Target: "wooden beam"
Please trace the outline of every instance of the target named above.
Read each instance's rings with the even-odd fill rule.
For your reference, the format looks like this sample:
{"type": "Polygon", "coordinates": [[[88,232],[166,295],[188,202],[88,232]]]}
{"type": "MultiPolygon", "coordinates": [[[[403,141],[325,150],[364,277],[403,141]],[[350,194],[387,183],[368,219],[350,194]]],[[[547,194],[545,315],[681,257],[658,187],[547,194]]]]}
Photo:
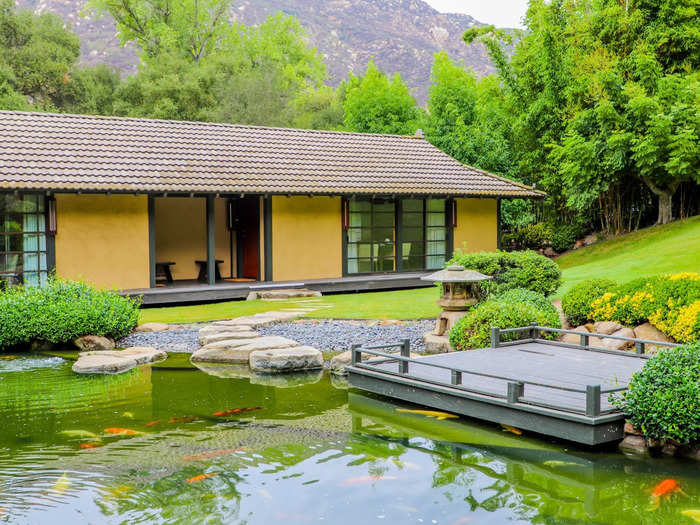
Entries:
{"type": "Polygon", "coordinates": [[[215,244],[215,197],[212,195],[206,195],[206,208],[207,252],[207,272],[208,284],[211,285],[215,284],[216,280],[215,244]]]}
{"type": "Polygon", "coordinates": [[[273,273],[272,222],[272,198],[269,196],[265,196],[263,200],[263,218],[264,240],[264,281],[273,281],[273,273]]]}
{"type": "Polygon", "coordinates": [[[148,197],[148,224],[149,246],[149,288],[156,288],[156,247],[155,242],[156,242],[155,219],[155,200],[154,196],[150,195],[148,197]]]}

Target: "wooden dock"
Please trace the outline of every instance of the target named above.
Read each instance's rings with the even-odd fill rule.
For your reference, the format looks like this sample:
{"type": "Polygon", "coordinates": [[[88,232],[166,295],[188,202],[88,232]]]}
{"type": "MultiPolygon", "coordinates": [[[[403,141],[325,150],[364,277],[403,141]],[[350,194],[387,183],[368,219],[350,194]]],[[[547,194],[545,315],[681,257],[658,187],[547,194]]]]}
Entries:
{"type": "Polygon", "coordinates": [[[618,440],[623,437],[624,415],[609,400],[610,394],[618,394],[626,389],[632,375],[644,365],[646,359],[645,346],[657,342],[534,326],[504,330],[492,329],[492,348],[411,358],[408,342],[370,347],[353,347],[353,364],[348,368],[350,385],[363,390],[437,409],[589,445],[595,445],[618,440]],[[636,350],[628,352],[603,349],[587,345],[590,337],[621,339],[628,341],[636,350]],[[580,336],[581,343],[577,345],[564,344],[545,338],[547,332],[573,333],[580,336]],[[524,333],[527,338],[509,342],[500,341],[504,334],[524,333]],[[362,362],[362,353],[374,357],[362,362]],[[392,348],[401,350],[399,354],[389,353],[392,348]]]}

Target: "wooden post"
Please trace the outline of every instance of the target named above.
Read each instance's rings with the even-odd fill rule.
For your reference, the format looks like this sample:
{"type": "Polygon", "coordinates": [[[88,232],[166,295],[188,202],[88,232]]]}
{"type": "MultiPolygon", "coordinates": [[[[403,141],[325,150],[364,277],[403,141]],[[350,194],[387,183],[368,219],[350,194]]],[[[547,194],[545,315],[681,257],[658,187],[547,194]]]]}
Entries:
{"type": "Polygon", "coordinates": [[[537,323],[531,323],[530,334],[530,338],[533,340],[537,340],[539,337],[539,330],[537,327],[537,323]]]}
{"type": "Polygon", "coordinates": [[[491,348],[496,348],[499,346],[500,340],[500,329],[497,327],[491,327],[491,348]]]}
{"type": "Polygon", "coordinates": [[[451,373],[451,384],[454,385],[461,385],[462,383],[462,372],[456,370],[452,370],[451,373]]]}
{"type": "Polygon", "coordinates": [[[149,245],[149,288],[156,288],[156,248],[155,241],[156,243],[155,214],[155,197],[149,194],[147,203],[148,213],[148,223],[149,245]]]}
{"type": "Polygon", "coordinates": [[[354,366],[360,362],[361,362],[361,352],[358,350],[362,347],[361,346],[360,344],[353,344],[351,347],[351,365],[354,366]]]}
{"type": "Polygon", "coordinates": [[[636,341],[635,344],[635,350],[636,354],[643,355],[645,352],[645,343],[644,343],[640,341],[636,341]]]}
{"type": "Polygon", "coordinates": [[[215,243],[215,199],[214,195],[206,195],[206,220],[207,240],[206,244],[207,254],[207,269],[208,285],[214,285],[216,281],[215,243]]]}
{"type": "Polygon", "coordinates": [[[519,398],[524,395],[524,384],[521,382],[508,382],[507,399],[507,403],[513,404],[519,402],[519,398]]]}
{"type": "Polygon", "coordinates": [[[586,390],[586,416],[595,417],[600,415],[601,405],[601,385],[587,385],[586,390]]]}
{"type": "Polygon", "coordinates": [[[587,348],[589,344],[589,336],[585,334],[581,334],[580,337],[580,345],[585,348],[587,348]]]}
{"type": "MultiPolygon", "coordinates": [[[[406,358],[410,358],[410,339],[403,339],[401,347],[401,356],[406,358]]],[[[399,374],[408,374],[409,367],[409,363],[406,361],[400,361],[399,366],[399,374]]]]}

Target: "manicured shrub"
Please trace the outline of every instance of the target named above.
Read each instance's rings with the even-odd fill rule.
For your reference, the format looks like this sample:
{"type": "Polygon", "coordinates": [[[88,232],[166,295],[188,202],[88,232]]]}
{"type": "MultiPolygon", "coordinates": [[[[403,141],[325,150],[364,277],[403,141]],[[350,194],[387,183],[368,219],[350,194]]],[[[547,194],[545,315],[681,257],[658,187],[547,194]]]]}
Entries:
{"type": "Polygon", "coordinates": [[[559,286],[561,282],[561,271],[556,263],[548,258],[532,251],[512,252],[497,251],[499,252],[464,253],[459,250],[448,264],[460,264],[469,269],[476,270],[484,274],[492,276],[493,280],[483,283],[481,288],[488,294],[495,295],[514,288],[523,288],[547,295],[552,294],[559,286]]]}
{"type": "Polygon", "coordinates": [[[539,222],[522,227],[511,233],[504,235],[502,239],[503,243],[510,248],[519,250],[526,249],[541,249],[550,244],[553,234],[551,227],[545,223],[539,222]]]}
{"type": "Polygon", "coordinates": [[[44,287],[15,287],[0,293],[0,350],[15,346],[26,345],[35,340],[59,344],[69,343],[72,339],[85,335],[99,335],[117,339],[130,333],[137,324],[139,301],[121,296],[112,291],[96,289],[82,282],[73,282],[52,278],[44,287]]]}
{"type": "Polygon", "coordinates": [[[584,281],[574,286],[562,296],[561,307],[569,322],[574,326],[579,326],[592,319],[591,314],[591,306],[593,302],[601,297],[606,293],[612,291],[618,285],[613,280],[604,279],[592,279],[584,281]]]}
{"type": "Polygon", "coordinates": [[[551,245],[554,250],[560,253],[572,249],[580,233],[580,228],[575,225],[559,225],[553,228],[552,227],[551,245]]]}
{"type": "MultiPolygon", "coordinates": [[[[449,338],[452,346],[457,350],[464,350],[488,347],[490,343],[490,327],[509,328],[520,327],[535,323],[541,326],[561,327],[558,313],[551,303],[542,295],[528,290],[512,290],[477,305],[451,329],[449,338]]],[[[522,338],[524,334],[502,334],[501,341],[507,341],[522,338]]],[[[554,333],[547,336],[554,338],[554,333]]]]}
{"type": "Polygon", "coordinates": [[[700,275],[695,273],[676,274],[637,279],[619,286],[595,300],[591,304],[591,319],[596,320],[611,320],[630,325],[634,325],[649,322],[667,335],[682,343],[700,340],[700,275]]]}
{"type": "Polygon", "coordinates": [[[697,444],[700,440],[700,343],[692,343],[682,347],[665,349],[649,359],[643,368],[633,376],[627,391],[617,398],[612,401],[626,413],[630,422],[647,436],[652,438],[673,440],[683,444],[697,444]]]}

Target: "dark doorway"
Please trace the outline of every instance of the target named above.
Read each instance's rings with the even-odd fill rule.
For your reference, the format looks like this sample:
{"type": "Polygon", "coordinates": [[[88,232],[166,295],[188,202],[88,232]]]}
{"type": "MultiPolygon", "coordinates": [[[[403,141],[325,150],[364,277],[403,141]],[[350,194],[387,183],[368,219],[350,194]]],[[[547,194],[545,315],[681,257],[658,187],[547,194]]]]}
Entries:
{"type": "Polygon", "coordinates": [[[231,199],[231,209],[233,224],[233,229],[236,233],[236,246],[237,278],[260,280],[260,199],[256,196],[231,199]]]}

